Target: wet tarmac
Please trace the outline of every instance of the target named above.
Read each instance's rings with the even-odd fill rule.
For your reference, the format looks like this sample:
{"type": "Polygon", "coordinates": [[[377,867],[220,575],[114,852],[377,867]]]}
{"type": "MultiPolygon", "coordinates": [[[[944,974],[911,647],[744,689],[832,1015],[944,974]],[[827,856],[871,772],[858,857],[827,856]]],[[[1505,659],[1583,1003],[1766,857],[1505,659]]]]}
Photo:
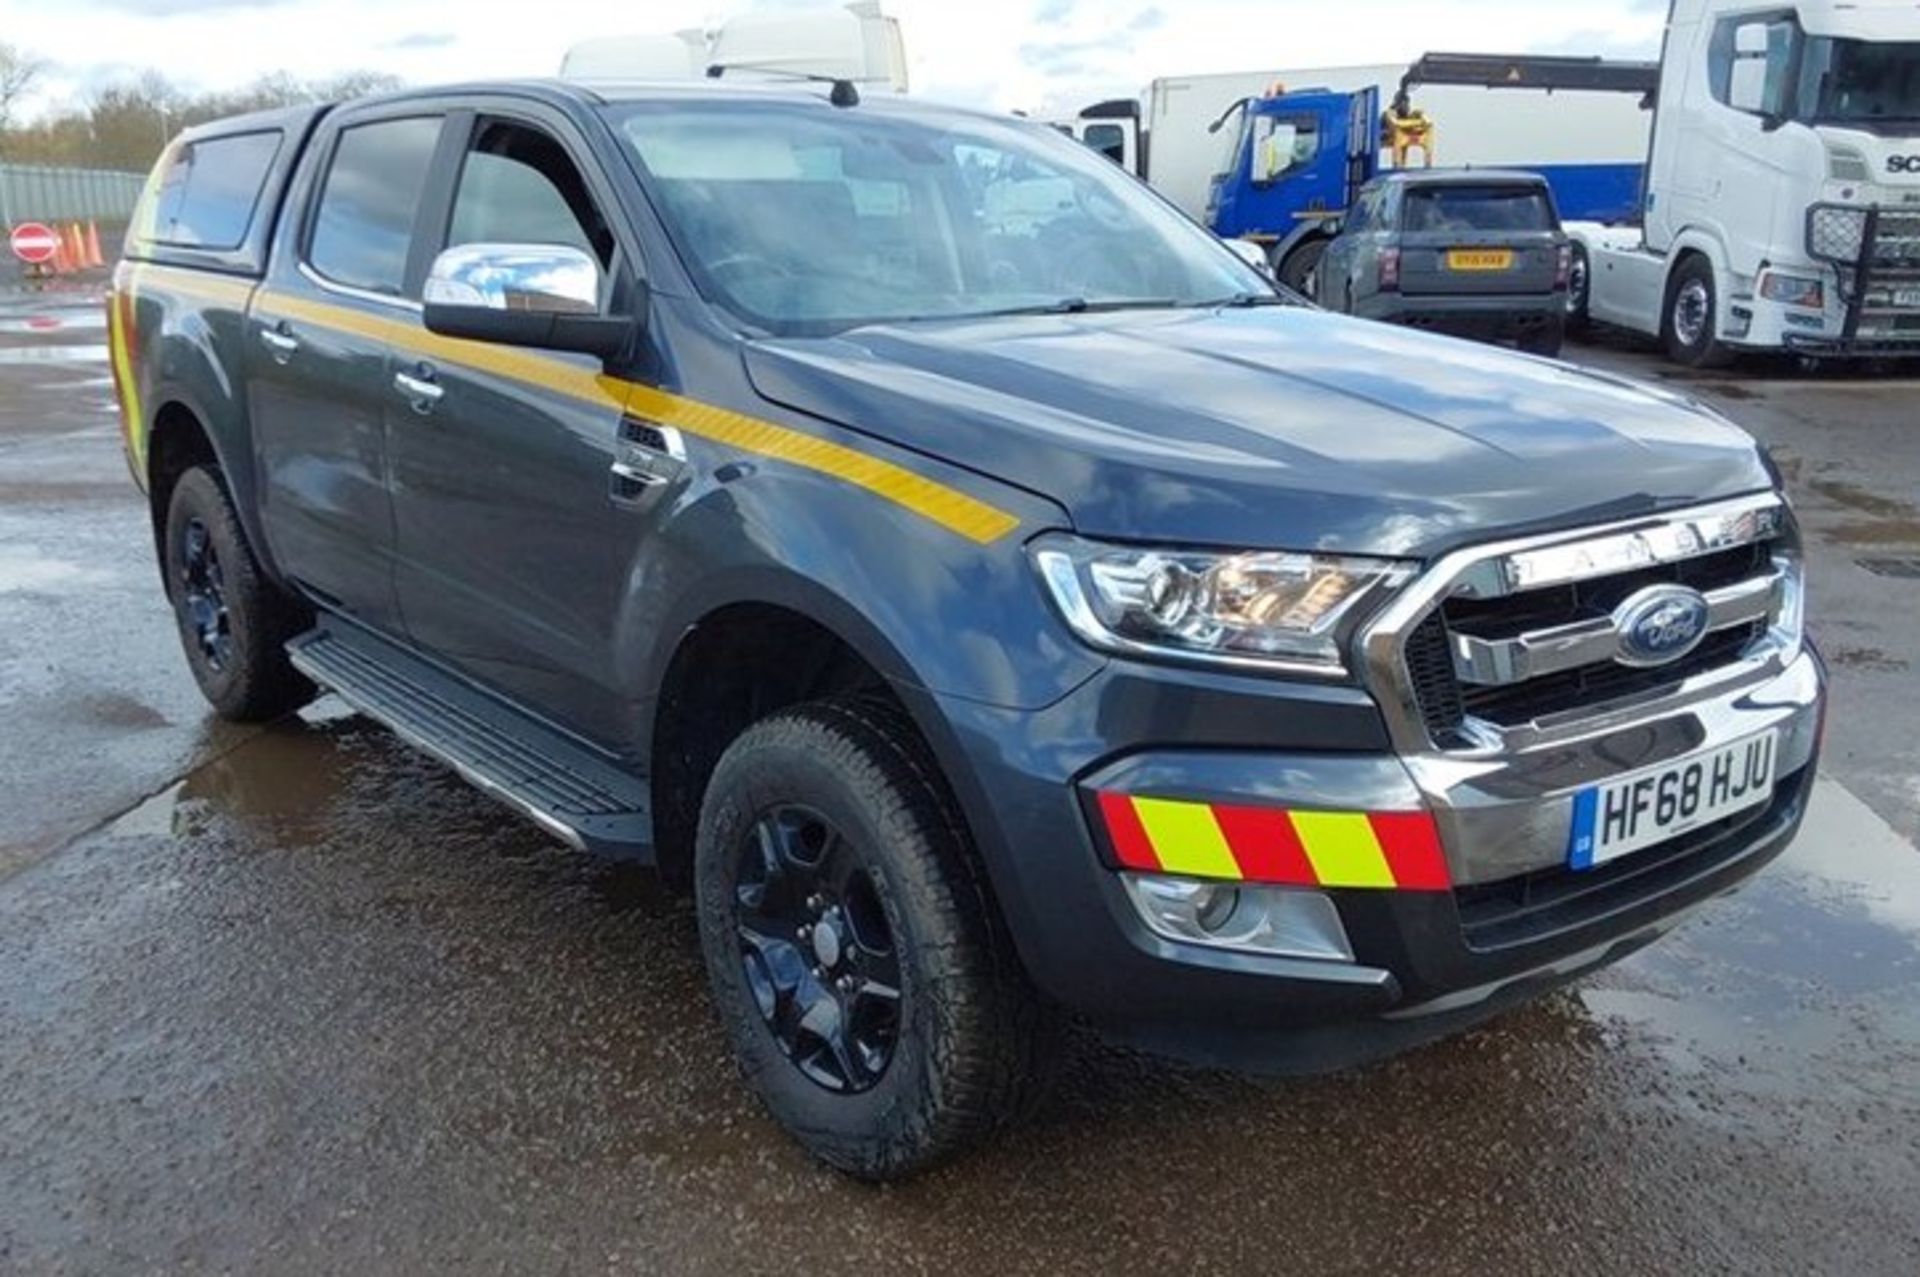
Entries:
{"type": "MultiPolygon", "coordinates": [[[[1812,536],[1818,631],[1836,668],[1828,762],[1805,836],[1780,864],[1652,949],[1479,1031],[1364,1071],[1283,1084],[1188,1071],[1077,1039],[1063,1083],[1035,1120],[969,1160],[885,1191],[857,1186],[807,1163],[741,1092],[706,1006],[691,914],[644,876],[577,857],[331,701],[267,730],[214,725],[190,686],[155,579],[144,512],[120,462],[105,365],[88,355],[87,306],[0,298],[0,350],[67,348],[69,355],[0,357],[0,1272],[1277,1272],[1282,1271],[1911,1273],[1920,1269],[1920,921],[1919,581],[1858,566],[1920,556],[1920,427],[1915,384],[1762,368],[1675,383],[1718,404],[1776,449],[1812,536]]],[[[1575,355],[1651,377],[1658,363],[1611,345],[1575,355]]]]}

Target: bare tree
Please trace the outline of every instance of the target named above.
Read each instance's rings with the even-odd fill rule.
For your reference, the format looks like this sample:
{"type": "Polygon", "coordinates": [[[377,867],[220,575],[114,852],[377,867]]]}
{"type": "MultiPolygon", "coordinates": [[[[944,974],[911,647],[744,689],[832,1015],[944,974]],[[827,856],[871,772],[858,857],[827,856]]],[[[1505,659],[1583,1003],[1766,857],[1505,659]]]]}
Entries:
{"type": "Polygon", "coordinates": [[[9,43],[0,42],[0,147],[4,147],[5,134],[12,127],[14,112],[18,104],[33,88],[46,66],[44,60],[9,43]]]}

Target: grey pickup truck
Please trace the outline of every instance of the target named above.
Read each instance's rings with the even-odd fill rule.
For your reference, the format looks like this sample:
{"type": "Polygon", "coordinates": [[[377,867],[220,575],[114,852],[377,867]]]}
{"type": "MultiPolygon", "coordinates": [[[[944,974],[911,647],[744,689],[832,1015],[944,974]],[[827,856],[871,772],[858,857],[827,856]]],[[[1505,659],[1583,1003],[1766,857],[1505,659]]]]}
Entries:
{"type": "Polygon", "coordinates": [[[1824,672],[1803,634],[1802,551],[1777,475],[1748,435],[1694,403],[1606,376],[1326,314],[1298,303],[1111,163],[1039,125],[833,86],[481,83],[215,123],[180,136],[159,161],[112,285],[108,326],[127,446],[192,674],[221,716],[267,720],[328,689],[578,849],[648,863],[693,895],[714,1005],[747,1081],[786,1130],[825,1162],[869,1179],[904,1175],[981,1137],[1036,1093],[1066,1021],[1177,1056],[1267,1072],[1340,1067],[1465,1026],[1629,953],[1776,857],[1797,830],[1816,769],[1824,672]]]}

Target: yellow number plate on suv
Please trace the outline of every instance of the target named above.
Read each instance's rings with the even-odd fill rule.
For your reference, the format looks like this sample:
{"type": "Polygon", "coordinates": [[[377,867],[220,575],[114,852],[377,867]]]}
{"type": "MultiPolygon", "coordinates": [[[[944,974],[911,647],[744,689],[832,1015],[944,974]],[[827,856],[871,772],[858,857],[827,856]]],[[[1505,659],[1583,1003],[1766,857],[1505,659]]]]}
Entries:
{"type": "Polygon", "coordinates": [[[1446,256],[1447,268],[1454,271],[1504,271],[1512,268],[1514,257],[1512,250],[1450,250],[1446,256]]]}

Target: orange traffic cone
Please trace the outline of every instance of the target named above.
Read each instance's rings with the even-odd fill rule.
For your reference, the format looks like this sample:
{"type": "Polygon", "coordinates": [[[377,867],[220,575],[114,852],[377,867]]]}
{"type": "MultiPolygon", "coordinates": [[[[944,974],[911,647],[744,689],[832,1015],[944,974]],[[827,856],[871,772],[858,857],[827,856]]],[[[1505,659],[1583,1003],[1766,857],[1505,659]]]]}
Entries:
{"type": "Polygon", "coordinates": [[[52,260],[52,273],[56,275],[64,275],[70,273],[73,268],[70,258],[68,243],[66,237],[56,231],[54,238],[56,244],[54,256],[52,260]]]}
{"type": "Polygon", "coordinates": [[[86,242],[86,257],[87,265],[94,268],[100,268],[106,265],[101,249],[96,222],[91,220],[87,223],[86,242]]]}
{"type": "Polygon", "coordinates": [[[84,237],[78,222],[70,222],[67,231],[70,259],[76,272],[82,270],[87,266],[84,237]]]}

